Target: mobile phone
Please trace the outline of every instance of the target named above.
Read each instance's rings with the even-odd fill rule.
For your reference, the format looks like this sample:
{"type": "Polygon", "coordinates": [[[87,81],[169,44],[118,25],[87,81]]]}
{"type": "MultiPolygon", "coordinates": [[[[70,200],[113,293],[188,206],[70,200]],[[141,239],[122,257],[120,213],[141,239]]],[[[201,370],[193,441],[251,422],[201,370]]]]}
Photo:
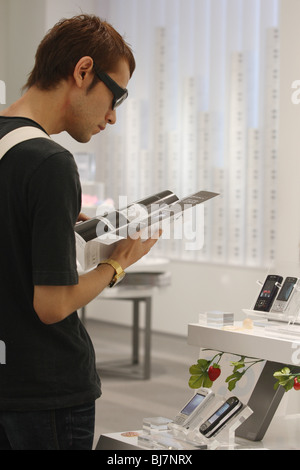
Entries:
{"type": "Polygon", "coordinates": [[[197,426],[197,420],[201,421],[201,414],[215,395],[211,390],[204,388],[200,388],[194,395],[184,406],[175,418],[173,424],[179,425],[189,430],[192,425],[197,426]]]}
{"type": "Polygon", "coordinates": [[[286,278],[278,294],[274,303],[271,311],[274,312],[284,312],[287,308],[292,298],[296,286],[299,281],[297,277],[286,277],[286,278]]]}
{"type": "Polygon", "coordinates": [[[236,415],[243,405],[237,397],[234,396],[229,398],[200,426],[199,430],[201,434],[208,438],[212,437],[212,436],[217,434],[230,419],[235,415],[236,415]]]}
{"type": "Polygon", "coordinates": [[[268,275],[265,281],[258,297],[255,304],[254,309],[255,310],[269,312],[278,293],[281,284],[283,280],[282,276],[276,275],[268,275]]]}

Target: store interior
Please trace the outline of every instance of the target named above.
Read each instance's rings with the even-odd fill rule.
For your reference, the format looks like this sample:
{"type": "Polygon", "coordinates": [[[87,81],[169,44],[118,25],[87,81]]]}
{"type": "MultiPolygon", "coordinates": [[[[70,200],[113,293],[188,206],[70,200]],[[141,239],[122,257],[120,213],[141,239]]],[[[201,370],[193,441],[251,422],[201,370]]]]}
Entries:
{"type": "MultiPolygon", "coordinates": [[[[118,28],[136,53],[137,68],[129,88],[128,108],[119,113],[117,127],[85,144],[78,144],[65,134],[53,137],[69,149],[80,162],[85,196],[96,196],[97,203],[85,202],[84,211],[91,216],[101,213],[100,206],[118,207],[118,196],[125,195],[130,203],[168,188],[180,198],[201,190],[216,191],[220,196],[205,203],[200,223],[204,235],[200,250],[185,250],[187,240],[162,239],[146,258],[128,270],[128,279],[136,273],[168,275],[167,281],[160,284],[120,285],[115,291],[105,292],[79,312],[93,341],[104,394],[97,402],[95,447],[100,436],[142,429],[144,418],[162,417],[173,419],[195,391],[189,385],[189,369],[203,354],[201,341],[197,339],[196,326],[208,326],[206,312],[226,312],[244,327],[267,276],[273,274],[300,278],[300,213],[297,207],[300,196],[299,176],[300,172],[299,146],[300,112],[297,90],[300,85],[300,64],[298,50],[300,5],[298,0],[206,0],[178,0],[172,11],[170,0],[0,0],[0,111],[19,97],[27,75],[31,69],[37,45],[48,29],[61,18],[85,12],[100,15],[118,28]],[[203,143],[199,136],[207,137],[203,126],[208,115],[211,120],[210,143],[205,154],[209,175],[205,181],[192,175],[207,168],[200,165],[197,157],[204,154],[203,143]],[[221,30],[235,52],[210,59],[216,51],[213,31],[221,30]],[[244,118],[238,103],[239,90],[231,85],[238,76],[244,81],[244,118]],[[135,299],[141,299],[139,331],[134,330],[132,311],[135,299]],[[139,358],[131,365],[133,336],[137,334],[139,358]],[[147,337],[147,309],[145,298],[150,298],[150,331],[147,337]],[[207,43],[203,44],[197,23],[206,27],[207,43]],[[255,138],[260,135],[259,162],[255,158],[255,138]],[[230,33],[230,20],[241,26],[235,35],[230,33]],[[190,96],[199,98],[197,109],[188,106],[190,96]],[[234,139],[239,131],[244,139],[240,149],[234,139]],[[258,175],[258,187],[251,185],[250,174],[258,175]],[[199,70],[205,64],[210,66],[210,74],[201,74],[199,70]],[[237,115],[247,123],[241,129],[235,119],[237,115]],[[162,69],[165,79],[153,87],[162,69]],[[183,59],[192,42],[193,54],[183,59]],[[173,163],[177,157],[176,174],[172,176],[173,163]],[[221,111],[223,104],[230,114],[223,116],[221,111]],[[228,20],[230,11],[236,11],[234,19],[228,20]],[[243,69],[238,69],[240,56],[244,62],[243,69]],[[183,64],[186,71],[178,80],[183,64]],[[163,101],[155,97],[160,91],[163,101]],[[252,29],[260,34],[258,41],[252,29]],[[193,142],[197,134],[198,148],[193,142]],[[147,355],[148,369],[144,376],[147,355]]],[[[263,439],[255,444],[259,448],[297,448],[296,438],[300,422],[300,392],[291,390],[284,394],[272,416],[263,439]],[[285,435],[276,435],[278,420],[293,419],[284,423],[285,435]]],[[[274,332],[267,337],[259,359],[285,364],[297,348],[297,336],[281,336],[275,345],[274,332]]],[[[261,372],[262,364],[257,364],[237,385],[234,391],[246,407],[261,372]]],[[[221,358],[225,361],[224,370],[212,390],[225,399],[231,395],[225,382],[229,359],[221,358]]],[[[225,351],[255,357],[259,342],[241,346],[244,337],[238,335],[236,351],[225,351]]],[[[297,326],[297,310],[279,325],[297,326]]],[[[209,345],[204,340],[203,348],[219,350],[217,344],[209,345]]],[[[257,318],[250,315],[252,326],[257,318]]]]}

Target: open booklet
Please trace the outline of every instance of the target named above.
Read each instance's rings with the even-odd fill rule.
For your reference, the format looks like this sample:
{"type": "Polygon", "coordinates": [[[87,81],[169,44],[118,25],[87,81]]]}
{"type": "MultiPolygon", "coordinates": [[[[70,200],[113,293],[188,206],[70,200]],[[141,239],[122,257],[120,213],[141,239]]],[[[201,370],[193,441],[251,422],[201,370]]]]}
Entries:
{"type": "Polygon", "coordinates": [[[129,236],[134,237],[138,231],[142,238],[146,239],[158,232],[159,228],[165,229],[167,225],[176,222],[184,221],[183,214],[197,205],[219,195],[217,193],[205,191],[200,191],[180,200],[171,190],[165,190],[133,203],[122,209],[117,209],[101,215],[98,215],[84,222],[78,223],[75,227],[77,261],[80,265],[82,270],[86,271],[96,266],[101,261],[109,257],[114,249],[114,243],[129,236]]]}

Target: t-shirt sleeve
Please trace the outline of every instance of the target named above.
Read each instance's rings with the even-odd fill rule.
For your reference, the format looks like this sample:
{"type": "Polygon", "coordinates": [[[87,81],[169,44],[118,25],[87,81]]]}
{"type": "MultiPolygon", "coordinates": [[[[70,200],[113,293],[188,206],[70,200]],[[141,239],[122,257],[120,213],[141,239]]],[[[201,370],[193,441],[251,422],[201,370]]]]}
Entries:
{"type": "Polygon", "coordinates": [[[51,156],[44,161],[35,172],[30,181],[28,204],[30,215],[32,234],[32,272],[34,285],[73,285],[78,283],[78,276],[76,264],[76,250],[74,228],[81,207],[81,191],[79,177],[76,164],[72,155],[68,152],[62,152],[51,156]]]}

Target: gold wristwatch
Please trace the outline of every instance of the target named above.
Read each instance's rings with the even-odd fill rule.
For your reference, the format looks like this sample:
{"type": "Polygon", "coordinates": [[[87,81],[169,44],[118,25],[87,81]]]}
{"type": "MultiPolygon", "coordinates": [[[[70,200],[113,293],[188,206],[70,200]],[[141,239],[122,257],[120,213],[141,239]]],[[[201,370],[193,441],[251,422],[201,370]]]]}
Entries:
{"type": "Polygon", "coordinates": [[[119,283],[125,276],[126,273],[124,271],[120,264],[114,260],[110,259],[106,259],[106,260],[100,262],[99,265],[104,264],[108,264],[112,266],[115,270],[115,274],[110,283],[109,282],[109,287],[112,287],[119,283]]]}

